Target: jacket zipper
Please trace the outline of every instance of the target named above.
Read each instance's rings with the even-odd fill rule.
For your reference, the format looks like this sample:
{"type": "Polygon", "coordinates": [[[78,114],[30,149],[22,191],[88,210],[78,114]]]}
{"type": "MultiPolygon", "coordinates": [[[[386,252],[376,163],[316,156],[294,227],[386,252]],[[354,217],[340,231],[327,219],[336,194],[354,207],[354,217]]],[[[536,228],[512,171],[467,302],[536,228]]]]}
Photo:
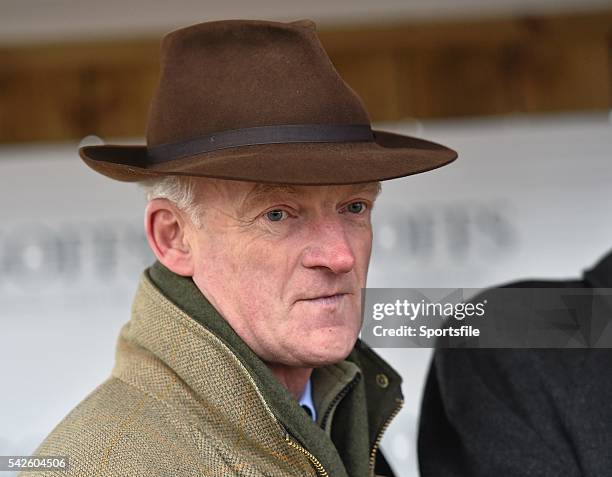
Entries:
{"type": "Polygon", "coordinates": [[[325,429],[326,422],[329,417],[331,412],[339,401],[345,397],[352,388],[360,379],[360,375],[358,373],[338,394],[332,401],[328,407],[321,421],[321,428],[325,429]]]}
{"type": "Polygon", "coordinates": [[[252,385],[256,393],[261,400],[267,413],[285,433],[285,440],[289,446],[299,451],[307,457],[316,469],[317,474],[323,477],[329,477],[329,475],[320,462],[315,456],[298,443],[295,439],[291,438],[289,434],[270,408],[267,402],[263,396],[251,374],[240,360],[226,344],[211,332],[214,339],[233,356],[236,362],[252,385]]]}
{"type": "MultiPolygon", "coordinates": [[[[294,439],[290,435],[285,429],[285,439],[289,446],[297,450],[306,456],[314,466],[317,474],[322,477],[329,477],[329,475],[323,466],[317,458],[294,439]]],[[[282,430],[284,428],[271,410],[267,402],[264,398],[254,380],[246,368],[230,349],[220,340],[215,336],[219,343],[229,351],[235,358],[238,365],[244,372],[247,377],[252,384],[256,392],[259,396],[267,412],[282,430]]],[[[370,455],[370,465],[371,475],[374,476],[374,465],[377,448],[384,432],[392,420],[402,407],[404,401],[401,399],[397,399],[398,405],[387,419],[380,430],[370,455]]],[[[347,394],[360,378],[359,373],[347,384],[331,403],[326,412],[321,422],[323,426],[335,404],[347,394]]]]}
{"type": "MultiPolygon", "coordinates": [[[[329,475],[317,458],[287,433],[286,432],[285,438],[288,444],[302,453],[307,456],[317,471],[317,475],[328,477],[329,475]]],[[[349,392],[359,379],[361,375],[356,375],[338,394],[330,404],[327,409],[326,412],[321,421],[321,427],[325,429],[325,424],[335,405],[349,392]]]]}
{"type": "Polygon", "coordinates": [[[289,446],[290,446],[297,450],[303,454],[308,458],[315,468],[317,475],[324,477],[329,477],[329,475],[323,466],[317,458],[311,453],[301,445],[293,438],[291,437],[289,433],[285,433],[285,439],[289,446]]]}
{"type": "Polygon", "coordinates": [[[397,414],[401,409],[404,403],[404,399],[396,399],[397,404],[393,411],[386,420],[383,425],[380,429],[378,433],[370,454],[369,466],[370,468],[370,475],[374,477],[375,473],[375,464],[376,454],[381,440],[384,433],[391,422],[397,414]]]}
{"type": "Polygon", "coordinates": [[[292,438],[278,419],[271,410],[267,402],[264,398],[251,375],[243,364],[238,360],[239,366],[245,371],[246,375],[251,382],[262,401],[266,410],[278,425],[280,429],[283,429],[285,433],[285,440],[289,446],[297,450],[306,456],[313,465],[318,475],[322,477],[329,477],[329,475],[323,466],[317,458],[300,444],[298,443],[296,439],[292,438]]]}
{"type": "Polygon", "coordinates": [[[271,410],[268,405],[267,401],[263,398],[254,380],[241,362],[238,360],[240,365],[244,370],[249,379],[252,383],[261,399],[267,411],[277,424],[279,428],[284,430],[285,434],[284,438],[289,446],[297,450],[306,456],[315,468],[318,476],[325,477],[329,477],[329,475],[323,466],[317,458],[293,438],[289,434],[281,423],[271,410]]]}

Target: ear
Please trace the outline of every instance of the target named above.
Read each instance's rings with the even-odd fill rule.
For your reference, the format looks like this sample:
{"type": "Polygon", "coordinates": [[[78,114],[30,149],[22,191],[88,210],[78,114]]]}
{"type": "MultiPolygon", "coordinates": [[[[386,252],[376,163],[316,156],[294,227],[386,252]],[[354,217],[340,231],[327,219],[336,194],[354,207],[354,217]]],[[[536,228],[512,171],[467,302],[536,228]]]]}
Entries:
{"type": "Polygon", "coordinates": [[[157,259],[170,270],[182,276],[193,276],[194,270],[194,254],[188,238],[189,224],[181,212],[170,200],[160,198],[149,201],[145,211],[145,229],[148,242],[157,259]]]}

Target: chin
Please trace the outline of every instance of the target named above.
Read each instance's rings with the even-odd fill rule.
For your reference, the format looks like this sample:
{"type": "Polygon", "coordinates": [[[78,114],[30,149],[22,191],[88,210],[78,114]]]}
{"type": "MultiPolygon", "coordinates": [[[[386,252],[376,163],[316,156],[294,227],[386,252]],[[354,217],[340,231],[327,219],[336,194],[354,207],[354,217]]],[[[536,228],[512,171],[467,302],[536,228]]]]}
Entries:
{"type": "Polygon", "coordinates": [[[357,339],[356,335],[350,337],[345,337],[331,336],[332,339],[320,340],[316,345],[311,347],[311,352],[304,358],[311,363],[314,368],[337,363],[346,359],[352,350],[357,339]]]}

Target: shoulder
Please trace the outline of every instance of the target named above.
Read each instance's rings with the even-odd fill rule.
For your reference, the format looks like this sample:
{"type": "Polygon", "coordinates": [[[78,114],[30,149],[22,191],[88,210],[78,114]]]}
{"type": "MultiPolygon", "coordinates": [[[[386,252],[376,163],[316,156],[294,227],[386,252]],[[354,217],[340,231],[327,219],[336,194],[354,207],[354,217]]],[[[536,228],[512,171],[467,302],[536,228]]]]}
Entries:
{"type": "MultiPolygon", "coordinates": [[[[520,348],[512,349],[507,348],[455,349],[443,346],[443,342],[439,342],[440,346],[435,350],[434,363],[435,372],[448,379],[463,379],[469,376],[485,379],[488,383],[518,379],[523,382],[531,380],[560,381],[569,379],[572,370],[581,371],[585,361],[589,361],[593,350],[585,349],[520,348]],[[460,377],[455,373],[460,370],[460,377]]],[[[587,308],[574,310],[566,304],[564,294],[570,290],[581,289],[588,300],[590,291],[582,280],[526,280],[511,282],[483,290],[469,301],[474,302],[492,302],[495,297],[501,305],[487,309],[485,329],[490,329],[492,333],[511,332],[513,328],[520,331],[535,317],[524,313],[529,307],[515,297],[523,297],[530,305],[532,298],[538,295],[551,302],[551,312],[547,315],[537,315],[538,325],[558,326],[565,323],[576,325],[576,320],[581,318],[574,313],[587,313],[587,308]]]]}
{"type": "MultiPolygon", "coordinates": [[[[505,349],[501,348],[465,349],[439,348],[435,351],[430,373],[438,386],[438,391],[450,407],[462,408],[468,401],[493,402],[504,405],[506,409],[519,409],[522,414],[541,414],[542,409],[553,409],[556,405],[567,407],[568,403],[574,405],[585,397],[585,393],[605,390],[606,395],[612,395],[612,379],[602,378],[610,375],[609,370],[612,365],[612,349],[550,347],[505,349]]],[[[589,287],[582,280],[533,280],[514,282],[486,290],[473,300],[485,300],[496,292],[523,289],[535,296],[544,294],[539,290],[546,290],[546,303],[554,303],[547,314],[529,317],[525,312],[525,308],[505,299],[504,306],[496,308],[494,313],[486,316],[492,331],[507,330],[523,331],[522,327],[535,325],[530,320],[537,319],[536,327],[545,325],[550,328],[564,326],[568,327],[589,322],[593,308],[589,306],[579,307],[570,300],[571,290],[584,291],[586,300],[591,300],[589,287]]]]}
{"type": "MultiPolygon", "coordinates": [[[[541,475],[583,475],[577,461],[594,454],[595,447],[602,456],[612,441],[612,435],[600,423],[612,420],[612,412],[609,403],[612,398],[612,349],[448,349],[438,348],[435,352],[422,401],[419,434],[419,451],[423,475],[457,475],[450,471],[440,471],[445,464],[439,459],[446,459],[449,469],[470,466],[477,470],[472,475],[491,475],[491,468],[498,475],[519,475],[523,468],[541,469],[541,475]],[[473,448],[473,456],[449,450],[441,455],[433,450],[438,449],[440,436],[449,441],[447,449],[473,448]]],[[[550,289],[561,296],[570,288],[589,288],[580,280],[535,280],[510,283],[484,292],[475,299],[480,300],[493,290],[517,288],[532,289],[550,289]]],[[[511,304],[495,313],[495,320],[516,320],[516,311],[511,304]]],[[[550,314],[549,318],[561,321],[565,308],[550,314]]],[[[576,311],[573,318],[580,319],[582,312],[576,311]]]]}
{"type": "MultiPolygon", "coordinates": [[[[67,456],[69,460],[69,471],[57,474],[65,476],[116,476],[149,472],[158,475],[196,475],[197,464],[187,472],[189,461],[198,441],[198,433],[188,424],[181,420],[177,412],[161,401],[115,377],[111,377],[96,388],[59,423],[35,451],[36,456],[67,456]],[[182,473],[176,468],[184,465],[182,473]]],[[[20,476],[25,477],[31,475],[23,472],[20,476]]]]}

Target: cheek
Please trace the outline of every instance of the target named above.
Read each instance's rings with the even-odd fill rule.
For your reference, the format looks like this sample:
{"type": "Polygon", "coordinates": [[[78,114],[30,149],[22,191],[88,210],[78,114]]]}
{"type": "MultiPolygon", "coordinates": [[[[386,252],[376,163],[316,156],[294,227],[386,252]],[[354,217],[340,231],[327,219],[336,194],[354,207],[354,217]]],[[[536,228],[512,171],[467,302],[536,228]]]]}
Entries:
{"type": "Polygon", "coordinates": [[[360,272],[366,270],[371,256],[373,235],[372,234],[371,229],[353,231],[353,238],[351,242],[352,249],[356,260],[356,267],[358,267],[360,272]]]}
{"type": "Polygon", "coordinates": [[[360,254],[360,258],[365,261],[368,261],[370,257],[372,248],[372,237],[370,233],[364,240],[360,242],[359,248],[360,254]]]}
{"type": "Polygon", "coordinates": [[[243,311],[256,320],[261,321],[261,317],[282,306],[282,298],[284,286],[288,279],[286,272],[286,259],[282,251],[277,246],[275,250],[264,247],[256,247],[252,246],[242,248],[234,257],[226,257],[230,263],[227,277],[235,291],[235,299],[239,301],[243,311]]]}

